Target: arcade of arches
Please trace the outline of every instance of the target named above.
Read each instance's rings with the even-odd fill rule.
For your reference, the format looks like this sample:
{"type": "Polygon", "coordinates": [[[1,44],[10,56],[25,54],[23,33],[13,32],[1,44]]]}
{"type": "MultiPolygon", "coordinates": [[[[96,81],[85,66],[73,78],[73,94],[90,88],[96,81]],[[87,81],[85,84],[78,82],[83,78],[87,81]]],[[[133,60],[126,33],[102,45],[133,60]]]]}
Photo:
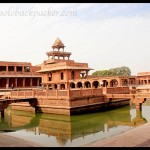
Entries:
{"type": "Polygon", "coordinates": [[[115,77],[107,77],[106,79],[101,77],[96,78],[98,79],[92,78],[81,79],[69,80],[69,82],[59,83],[55,84],[57,83],[48,83],[43,85],[45,88],[50,89],[65,89],[72,88],[70,89],[77,88],[94,88],[109,87],[130,86],[136,85],[136,78],[132,77],[133,78],[128,77],[124,78],[119,77],[113,78],[115,77]]]}
{"type": "Polygon", "coordinates": [[[88,79],[71,81],[70,84],[70,88],[93,88],[108,87],[113,87],[122,86],[126,86],[135,85],[136,84],[136,80],[135,78],[131,78],[131,79],[127,77],[126,79],[121,79],[119,78],[115,79],[111,77],[108,79],[100,79],[102,78],[96,79],[88,79]]]}

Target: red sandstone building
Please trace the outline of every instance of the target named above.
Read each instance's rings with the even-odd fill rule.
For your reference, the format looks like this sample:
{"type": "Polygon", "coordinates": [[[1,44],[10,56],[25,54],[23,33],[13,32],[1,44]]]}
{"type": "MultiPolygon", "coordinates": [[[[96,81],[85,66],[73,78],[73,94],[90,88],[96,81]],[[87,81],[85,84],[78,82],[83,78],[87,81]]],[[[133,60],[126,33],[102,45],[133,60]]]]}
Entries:
{"type": "Polygon", "coordinates": [[[137,88],[138,92],[147,93],[149,93],[150,91],[150,72],[139,72],[137,75],[137,88]]]}
{"type": "Polygon", "coordinates": [[[57,38],[52,46],[53,50],[46,53],[48,57],[48,59],[44,61],[43,62],[40,66],[32,66],[31,63],[25,62],[10,62],[0,61],[0,88],[6,88],[6,84],[8,83],[8,87],[11,87],[12,84],[16,87],[20,88],[25,87],[23,88],[41,86],[45,88],[46,89],[57,89],[80,88],[88,88],[109,87],[124,86],[143,85],[150,84],[150,73],[148,72],[140,73],[139,72],[137,76],[113,76],[115,77],[108,76],[104,77],[98,76],[92,76],[88,75],[89,71],[93,69],[89,67],[88,68],[88,63],[83,63],[75,62],[74,60],[70,60],[71,53],[69,52],[65,52],[64,50],[65,46],[59,38],[57,38]]]}
{"type": "Polygon", "coordinates": [[[91,88],[106,87],[125,86],[136,85],[136,76],[119,76],[113,77],[89,76],[88,74],[91,69],[93,68],[89,68],[87,63],[80,63],[73,61],[75,60],[70,60],[70,57],[71,53],[69,52],[65,52],[64,50],[65,46],[59,38],[58,37],[52,46],[53,50],[46,53],[48,57],[48,60],[46,60],[42,63],[40,71],[36,71],[42,74],[42,86],[46,89],[59,89],[78,88],[91,88]]]}
{"type": "Polygon", "coordinates": [[[87,78],[88,74],[88,72],[92,69],[90,68],[89,68],[87,63],[78,63],[73,60],[70,60],[70,57],[71,53],[69,52],[65,52],[64,49],[65,46],[64,45],[58,37],[52,46],[53,50],[46,53],[48,57],[48,60],[46,60],[42,63],[40,71],[36,71],[42,73],[42,86],[46,88],[47,89],[68,89],[70,86],[69,80],[71,80],[83,78],[87,78]]]}
{"type": "MultiPolygon", "coordinates": [[[[88,63],[83,63],[75,62],[74,60],[70,60],[71,53],[64,51],[65,46],[58,37],[52,46],[52,50],[46,53],[49,59],[42,61],[44,62],[40,65],[41,69],[35,72],[40,73],[42,80],[42,86],[44,90],[39,89],[32,91],[17,91],[13,90],[10,95],[14,98],[36,97],[37,101],[37,105],[36,108],[37,112],[49,113],[60,114],[70,115],[78,113],[78,112],[95,111],[103,107],[109,100],[103,97],[103,93],[106,92],[104,87],[107,87],[107,92],[124,93],[129,93],[128,85],[134,85],[136,81],[136,76],[122,77],[102,77],[98,76],[94,77],[88,75],[89,71],[93,69],[88,66],[88,63]],[[114,91],[114,87],[117,87],[114,91]]],[[[12,109],[24,110],[29,111],[33,111],[34,109],[30,107],[29,103],[12,103],[12,109]]],[[[122,105],[126,105],[130,102],[128,99],[123,101],[121,100],[116,102],[112,105],[118,105],[119,102],[122,105]]]]}
{"type": "MultiPolygon", "coordinates": [[[[38,112],[51,113],[61,114],[65,114],[69,115],[81,111],[92,111],[95,109],[99,109],[107,104],[109,105],[123,105],[129,104],[129,99],[125,100],[120,99],[120,100],[114,98],[104,98],[102,95],[106,93],[111,94],[129,94],[130,92],[129,87],[136,86],[140,83],[144,82],[141,80],[145,80],[145,76],[108,76],[104,77],[98,76],[92,76],[88,75],[89,71],[93,69],[88,66],[88,63],[80,63],[70,59],[71,52],[64,52],[65,46],[58,37],[52,46],[52,50],[46,53],[49,59],[43,61],[41,65],[37,66],[33,66],[29,63],[13,62],[1,62],[0,67],[1,77],[0,84],[2,88],[5,88],[7,82],[10,88],[12,83],[17,87],[30,87],[39,86],[40,82],[44,90],[40,89],[36,89],[36,91],[11,91],[11,95],[13,98],[26,97],[37,97],[37,104],[38,112]],[[110,101],[113,99],[114,103],[110,101]]],[[[31,107],[27,104],[23,104],[12,104],[12,108],[22,110],[30,111],[31,107]]],[[[148,78],[144,83],[150,83],[148,78]]]]}
{"type": "Polygon", "coordinates": [[[32,66],[31,63],[25,62],[10,62],[0,61],[0,88],[2,89],[6,88],[7,83],[9,89],[13,84],[13,87],[18,88],[22,88],[35,87],[40,86],[41,82],[41,75],[35,71],[41,70],[40,69],[40,66],[32,66]]]}
{"type": "Polygon", "coordinates": [[[137,75],[137,84],[140,85],[150,85],[150,72],[139,72],[137,75]]]}

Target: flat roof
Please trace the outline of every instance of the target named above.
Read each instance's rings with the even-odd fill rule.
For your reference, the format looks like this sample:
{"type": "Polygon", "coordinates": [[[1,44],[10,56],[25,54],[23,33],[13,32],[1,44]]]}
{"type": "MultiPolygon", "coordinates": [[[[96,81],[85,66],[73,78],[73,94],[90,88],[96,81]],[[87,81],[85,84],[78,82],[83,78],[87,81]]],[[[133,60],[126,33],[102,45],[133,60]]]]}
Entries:
{"type": "Polygon", "coordinates": [[[70,66],[59,66],[61,67],[48,68],[42,69],[38,71],[35,72],[45,72],[58,70],[69,69],[73,69],[86,70],[94,70],[94,69],[87,67],[78,67],[72,66],[74,67],[70,66]]]}

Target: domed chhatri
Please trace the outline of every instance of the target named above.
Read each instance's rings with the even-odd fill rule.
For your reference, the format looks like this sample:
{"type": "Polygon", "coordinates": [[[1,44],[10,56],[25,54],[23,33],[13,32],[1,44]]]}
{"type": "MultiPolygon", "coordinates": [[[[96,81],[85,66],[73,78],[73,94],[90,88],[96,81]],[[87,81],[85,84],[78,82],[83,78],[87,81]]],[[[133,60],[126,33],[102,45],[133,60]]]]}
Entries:
{"type": "Polygon", "coordinates": [[[55,48],[58,49],[58,52],[61,47],[64,51],[64,47],[65,47],[61,40],[57,37],[57,38],[54,43],[52,47],[54,51],[55,48]]]}
{"type": "Polygon", "coordinates": [[[51,59],[53,63],[55,59],[56,62],[56,60],[60,60],[62,57],[64,61],[67,56],[68,60],[69,60],[71,53],[72,52],[64,52],[64,47],[65,47],[61,40],[57,37],[57,38],[52,46],[53,50],[48,52],[46,52],[46,53],[48,57],[48,62],[49,64],[51,59]],[[62,51],[59,50],[62,49],[62,51]]]}

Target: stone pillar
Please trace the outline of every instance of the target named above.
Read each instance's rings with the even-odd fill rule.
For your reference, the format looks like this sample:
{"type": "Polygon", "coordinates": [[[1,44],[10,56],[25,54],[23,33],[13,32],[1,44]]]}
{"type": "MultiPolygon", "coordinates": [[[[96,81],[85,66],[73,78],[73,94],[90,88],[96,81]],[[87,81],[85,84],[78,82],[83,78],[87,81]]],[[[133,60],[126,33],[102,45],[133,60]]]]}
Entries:
{"type": "Polygon", "coordinates": [[[135,103],[136,109],[138,111],[142,111],[142,104],[140,103],[135,103]]]}
{"type": "Polygon", "coordinates": [[[86,70],[86,74],[85,78],[87,78],[88,74],[88,70],[86,70]]]}
{"type": "Polygon", "coordinates": [[[103,87],[103,94],[107,94],[107,87],[103,87]]]}
{"type": "Polygon", "coordinates": [[[134,104],[135,104],[137,112],[138,111],[142,111],[142,103],[147,99],[141,98],[135,98],[131,99],[134,104]]]}
{"type": "MultiPolygon", "coordinates": [[[[110,81],[108,79],[108,83],[107,87],[110,87],[110,81]]],[[[105,84],[105,86],[106,86],[106,85],[105,84]]]]}
{"type": "Polygon", "coordinates": [[[25,87],[25,78],[23,78],[23,87],[25,87]]]}
{"type": "Polygon", "coordinates": [[[16,66],[14,66],[14,72],[16,72],[16,66]]]}
{"type": "Polygon", "coordinates": [[[22,66],[22,72],[24,72],[24,66],[22,66]]]}
{"type": "Polygon", "coordinates": [[[57,84],[57,88],[59,91],[60,87],[60,84],[57,84]]]}
{"type": "Polygon", "coordinates": [[[92,89],[95,88],[92,83],[91,81],[90,84],[92,89]]]}
{"type": "MultiPolygon", "coordinates": [[[[75,88],[79,88],[77,86],[77,83],[73,83],[75,84],[75,88]]],[[[69,86],[70,88],[70,85],[69,86]]]]}
{"type": "Polygon", "coordinates": [[[122,80],[120,78],[118,81],[118,86],[122,86],[122,80]]]}
{"type": "Polygon", "coordinates": [[[49,85],[47,83],[46,88],[46,90],[49,90],[49,85]]]}
{"type": "Polygon", "coordinates": [[[37,86],[40,86],[40,79],[38,77],[37,82],[37,86]]]}
{"type": "Polygon", "coordinates": [[[6,72],[8,72],[8,66],[6,66],[6,72]]]}
{"type": "Polygon", "coordinates": [[[33,83],[32,85],[33,81],[32,83],[33,78],[30,78],[30,87],[32,87],[33,83]]]}
{"type": "Polygon", "coordinates": [[[15,78],[15,85],[13,86],[17,87],[17,78],[15,78]]]}
{"type": "Polygon", "coordinates": [[[70,85],[69,82],[66,82],[66,87],[65,85],[66,89],[70,89],[70,85]]]}
{"type": "Polygon", "coordinates": [[[9,78],[7,78],[8,88],[9,86],[9,78]]]}

